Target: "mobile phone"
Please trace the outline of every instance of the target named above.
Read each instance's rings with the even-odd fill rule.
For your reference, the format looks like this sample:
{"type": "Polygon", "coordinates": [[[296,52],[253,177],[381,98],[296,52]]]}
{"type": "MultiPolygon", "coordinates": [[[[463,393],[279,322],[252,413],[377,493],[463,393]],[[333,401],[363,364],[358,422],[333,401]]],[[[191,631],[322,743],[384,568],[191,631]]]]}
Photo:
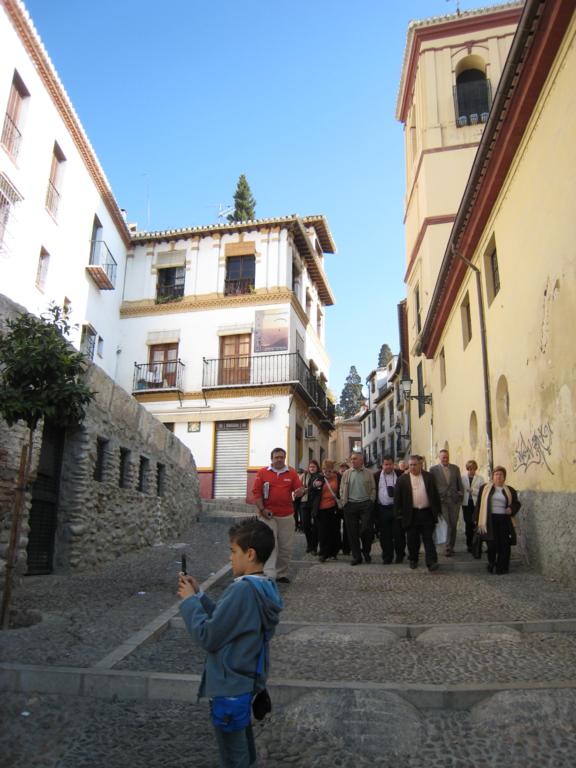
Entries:
{"type": "Polygon", "coordinates": [[[187,575],[187,562],[186,555],[182,553],[181,560],[181,572],[185,575],[187,575]]]}

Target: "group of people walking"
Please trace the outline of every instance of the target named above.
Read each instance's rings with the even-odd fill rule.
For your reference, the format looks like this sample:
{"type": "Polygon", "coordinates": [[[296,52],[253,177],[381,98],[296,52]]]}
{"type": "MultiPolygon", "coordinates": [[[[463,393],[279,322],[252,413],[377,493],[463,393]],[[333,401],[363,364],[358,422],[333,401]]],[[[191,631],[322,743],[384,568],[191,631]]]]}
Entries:
{"type": "Polygon", "coordinates": [[[510,547],[515,541],[514,517],[520,508],[517,491],[506,483],[506,469],[500,465],[493,470],[491,482],[486,483],[479,474],[476,460],[469,460],[462,475],[457,465],[450,463],[448,450],[440,450],[438,463],[427,472],[423,468],[423,458],[414,455],[396,466],[391,456],[384,456],[381,468],[375,473],[364,467],[362,453],[352,453],[349,464],[342,464],[336,469],[335,461],[325,460],[321,465],[312,459],[307,469],[298,475],[304,492],[295,501],[295,524],[306,536],[307,552],[318,555],[320,562],[337,557],[338,553],[351,554],[351,566],[372,562],[372,545],[376,534],[380,544],[383,564],[402,563],[407,555],[411,569],[418,568],[420,546],[424,546],[426,567],[433,571],[438,568],[436,526],[441,520],[446,531],[442,540],[446,557],[453,557],[460,511],[464,519],[467,551],[473,553],[474,536],[487,543],[488,572],[502,574],[509,571],[510,547]]]}
{"type": "Polygon", "coordinates": [[[348,464],[337,468],[332,460],[310,462],[307,471],[300,474],[286,464],[286,451],[276,447],[271,453],[271,464],[258,471],[252,490],[260,518],[248,518],[229,529],[230,558],[234,579],[216,603],[205,594],[195,578],[183,572],[179,574],[178,594],[182,599],[180,611],[191,636],[208,653],[198,695],[211,698],[211,714],[222,767],[255,765],[256,751],[250,716],[260,719],[270,710],[270,701],[265,689],[269,641],[275,631],[283,605],[277,584],[289,582],[288,571],[297,521],[305,533],[309,552],[317,554],[321,562],[337,557],[340,550],[351,554],[351,566],[370,562],[375,530],[379,539],[384,563],[403,563],[407,549],[410,568],[417,569],[421,544],[424,544],[426,566],[432,571],[439,569],[434,530],[441,517],[447,526],[445,555],[453,556],[460,508],[465,518],[467,549],[472,550],[473,537],[481,536],[488,544],[488,569],[490,573],[508,573],[511,544],[514,538],[513,518],[521,507],[516,490],[507,484],[505,467],[495,467],[487,484],[477,475],[477,463],[471,459],[466,465],[466,473],[461,476],[457,466],[450,464],[448,450],[440,451],[439,464],[425,472],[421,456],[411,455],[407,465],[395,467],[392,457],[384,456],[381,468],[375,473],[364,467],[362,453],[353,453],[348,464]]]}

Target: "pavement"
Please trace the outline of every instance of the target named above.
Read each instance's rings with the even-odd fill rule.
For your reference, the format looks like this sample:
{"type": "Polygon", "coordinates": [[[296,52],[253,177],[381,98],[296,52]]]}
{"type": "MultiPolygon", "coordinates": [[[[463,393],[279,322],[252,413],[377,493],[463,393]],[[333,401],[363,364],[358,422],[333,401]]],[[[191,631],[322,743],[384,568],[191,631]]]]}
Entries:
{"type": "MultiPolygon", "coordinates": [[[[367,766],[403,768],[479,768],[547,766],[575,768],[576,758],[576,590],[533,574],[516,556],[509,575],[488,575],[484,562],[471,559],[459,538],[455,558],[441,558],[438,572],[379,563],[379,545],[373,545],[372,563],[350,568],[348,556],[324,563],[305,553],[304,537],[297,535],[290,585],[280,585],[285,604],[279,629],[271,645],[270,687],[274,711],[255,727],[260,768],[367,766]]],[[[231,579],[227,564],[227,516],[205,517],[178,540],[122,557],[98,573],[26,577],[15,594],[18,607],[43,619],[32,626],[0,633],[0,760],[1,768],[122,768],[126,766],[210,768],[218,764],[205,701],[197,703],[195,693],[203,661],[179,619],[174,589],[182,551],[187,555],[189,569],[216,597],[231,579]]]]}

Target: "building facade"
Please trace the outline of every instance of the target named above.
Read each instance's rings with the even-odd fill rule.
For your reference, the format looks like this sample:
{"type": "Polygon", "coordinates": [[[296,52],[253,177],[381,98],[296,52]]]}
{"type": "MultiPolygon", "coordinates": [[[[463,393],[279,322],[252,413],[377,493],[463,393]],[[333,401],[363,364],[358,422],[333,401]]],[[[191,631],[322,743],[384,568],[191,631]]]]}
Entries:
{"type": "Polygon", "coordinates": [[[2,293],[39,315],[52,303],[69,307],[72,330],[71,341],[113,378],[116,371],[118,327],[127,249],[130,233],[102,169],[62,84],[23,5],[15,0],[4,0],[0,5],[0,108],[4,110],[0,143],[0,284],[2,293]]]}
{"type": "MultiPolygon", "coordinates": [[[[409,342],[409,366],[414,383],[414,394],[423,395],[430,392],[432,384],[432,367],[421,353],[421,335],[444,253],[471,167],[490,112],[491,106],[522,10],[522,3],[516,2],[458,14],[412,22],[408,30],[396,115],[404,126],[406,169],[405,221],[407,318],[409,342]]],[[[438,449],[444,447],[446,436],[442,433],[429,405],[421,401],[410,401],[412,439],[415,450],[434,464],[438,449]]]]}
{"type": "Polygon", "coordinates": [[[324,216],[290,216],[267,220],[148,233],[129,227],[73,107],[21,0],[0,0],[0,96],[5,106],[0,144],[0,284],[5,295],[39,315],[53,302],[70,310],[71,342],[164,424],[196,456],[203,497],[249,497],[255,469],[267,463],[273,446],[286,448],[291,465],[327,455],[329,433],[334,423],[334,407],[327,389],[329,362],[325,347],[326,308],[335,303],[323,266],[325,255],[336,250],[324,216]]]}
{"type": "Polygon", "coordinates": [[[287,449],[289,463],[299,466],[313,456],[321,461],[327,455],[329,434],[334,424],[334,408],[326,389],[329,363],[324,344],[326,308],[334,302],[324,269],[324,255],[336,250],[324,217],[292,217],[159,233],[135,233],[129,253],[124,303],[121,308],[122,353],[118,365],[118,381],[174,432],[195,455],[204,498],[249,497],[256,469],[268,463],[271,449],[277,446],[287,449]]]}
{"type": "MultiPolygon", "coordinates": [[[[452,460],[461,465],[467,458],[476,458],[483,474],[496,463],[508,468],[508,482],[519,490],[522,501],[520,543],[529,560],[547,576],[573,582],[576,571],[576,552],[575,391],[576,354],[570,336],[576,290],[573,245],[576,234],[571,188],[576,166],[576,104],[574,92],[576,21],[574,4],[553,0],[527,0],[501,76],[500,84],[447,240],[417,341],[427,370],[427,387],[433,398],[434,446],[448,445],[452,460]]],[[[422,430],[414,435],[424,451],[429,439],[422,430]]]]}

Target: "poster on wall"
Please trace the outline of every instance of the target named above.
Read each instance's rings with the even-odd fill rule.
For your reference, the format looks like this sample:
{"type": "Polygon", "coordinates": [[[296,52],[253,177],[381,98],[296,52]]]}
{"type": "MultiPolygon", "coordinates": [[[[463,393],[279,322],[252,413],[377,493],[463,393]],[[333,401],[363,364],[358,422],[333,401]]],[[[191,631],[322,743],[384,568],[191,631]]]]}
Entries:
{"type": "Polygon", "coordinates": [[[288,341],[289,337],[289,322],[288,311],[285,309],[272,309],[256,311],[255,316],[255,333],[254,352],[257,353],[288,351],[289,345],[288,341]]]}

